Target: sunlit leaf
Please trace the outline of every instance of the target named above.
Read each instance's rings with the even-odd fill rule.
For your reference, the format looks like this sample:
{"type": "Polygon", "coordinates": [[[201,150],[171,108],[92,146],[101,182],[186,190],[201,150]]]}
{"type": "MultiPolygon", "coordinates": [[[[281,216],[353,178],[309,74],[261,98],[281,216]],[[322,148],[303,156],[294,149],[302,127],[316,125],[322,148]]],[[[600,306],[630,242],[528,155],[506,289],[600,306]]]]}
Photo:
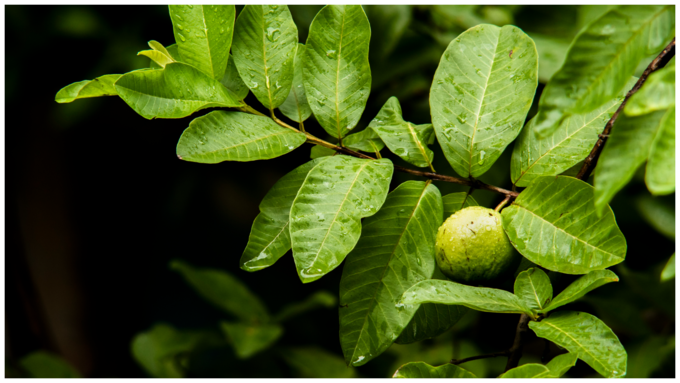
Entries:
{"type": "Polygon", "coordinates": [[[454,213],[466,207],[471,206],[477,206],[479,205],[475,199],[469,193],[465,192],[459,192],[457,193],[451,193],[447,195],[443,196],[444,214],[444,219],[448,218],[454,213]]]}
{"type": "Polygon", "coordinates": [[[666,281],[674,278],[675,276],[675,252],[669,259],[661,273],[661,281],[666,281]]]}
{"type": "Polygon", "coordinates": [[[93,80],[85,80],[71,84],[61,89],[55,96],[55,101],[59,103],[69,103],[77,99],[107,96],[117,96],[118,94],[113,84],[123,75],[114,74],[97,77],[93,80]]]}
{"type": "Polygon", "coordinates": [[[241,100],[247,96],[249,92],[249,88],[245,84],[241,78],[239,74],[234,61],[233,56],[230,55],[227,68],[226,68],[224,76],[220,82],[235,95],[238,100],[241,100]]]}
{"type": "Polygon", "coordinates": [[[502,210],[503,226],[513,246],[525,257],[544,268],[566,274],[584,274],[594,270],[600,270],[622,262],[626,255],[626,240],[617,225],[612,210],[608,206],[599,219],[593,208],[593,189],[589,184],[574,178],[562,176],[554,177],[550,176],[537,178],[518,196],[514,203],[502,210]]]}
{"type": "Polygon", "coordinates": [[[61,357],[50,352],[42,351],[36,351],[25,356],[19,360],[19,366],[27,373],[29,378],[59,378],[63,379],[70,378],[80,378],[82,377],[78,371],[65,360],[61,357]]]}
{"type": "Polygon", "coordinates": [[[402,366],[394,373],[393,378],[464,378],[462,379],[478,378],[474,374],[468,371],[463,368],[453,364],[447,364],[440,366],[432,366],[424,362],[411,362],[402,366]]]}
{"type": "Polygon", "coordinates": [[[374,130],[370,128],[366,128],[360,132],[348,135],[343,140],[343,144],[348,148],[371,153],[378,152],[384,148],[385,144],[374,130]]]}
{"type": "Polygon", "coordinates": [[[566,288],[541,311],[544,312],[548,312],[564,305],[575,301],[584,296],[589,292],[603,285],[613,282],[618,282],[619,279],[616,274],[609,270],[595,270],[597,271],[592,271],[573,282],[566,288]]]}
{"type": "Polygon", "coordinates": [[[275,158],[290,152],[304,143],[307,137],[303,134],[280,126],[270,118],[239,112],[214,111],[206,115],[196,118],[189,125],[180,138],[177,148],[177,155],[182,159],[187,161],[205,163],[218,163],[224,161],[251,161],[275,158]]]}
{"type": "Polygon", "coordinates": [[[436,232],[442,222],[442,205],[440,192],[434,185],[419,181],[408,181],[399,185],[387,198],[378,213],[364,220],[360,240],[347,258],[340,283],[340,341],[347,364],[359,366],[378,356],[397,339],[418,309],[418,305],[396,306],[403,292],[413,284],[431,277],[435,268],[434,251],[436,232]]]}
{"type": "Polygon", "coordinates": [[[320,290],[311,295],[303,301],[290,304],[286,306],[274,317],[274,321],[281,322],[310,311],[320,308],[324,308],[328,309],[337,307],[337,299],[335,295],[325,290],[320,290]]]}
{"type": "Polygon", "coordinates": [[[533,321],[529,322],[529,326],[539,337],[547,339],[566,349],[588,364],[599,373],[608,378],[621,377],[625,376],[627,355],[617,336],[601,320],[587,313],[568,311],[559,311],[538,322],[533,321]]]}
{"type": "Polygon", "coordinates": [[[519,28],[508,25],[501,28],[491,25],[479,25],[466,31],[452,41],[443,55],[432,84],[430,95],[432,120],[438,140],[448,161],[457,173],[464,177],[482,175],[493,165],[508,144],[514,140],[521,130],[533,99],[538,82],[538,56],[533,41],[519,28]]]}
{"type": "Polygon", "coordinates": [[[321,9],[312,22],[306,44],[305,56],[303,60],[303,82],[309,104],[319,124],[332,136],[342,138],[357,124],[365,107],[371,87],[371,74],[368,58],[369,44],[371,31],[367,17],[360,5],[340,5],[330,4],[321,9]]]}
{"type": "Polygon", "coordinates": [[[242,359],[246,359],[251,357],[259,352],[269,348],[283,333],[283,328],[277,324],[262,324],[264,325],[242,323],[226,322],[220,322],[222,330],[230,341],[238,358],[242,359]]]}
{"type": "Polygon", "coordinates": [[[251,91],[264,106],[271,110],[282,104],[289,95],[293,81],[293,67],[298,39],[297,28],[286,5],[258,5],[248,4],[243,8],[236,21],[234,39],[232,48],[234,60],[242,79],[251,91]]]}
{"type": "Polygon", "coordinates": [[[669,108],[652,143],[646,168],[645,178],[645,182],[648,188],[653,195],[665,195],[675,192],[675,109],[674,105],[669,108]]]}
{"type": "Polygon", "coordinates": [[[525,378],[523,379],[532,378],[537,378],[549,374],[549,370],[546,366],[539,364],[527,364],[511,369],[499,376],[499,378],[525,378]]]}
{"type": "Polygon", "coordinates": [[[302,62],[306,48],[304,44],[299,44],[298,43],[294,61],[294,73],[292,83],[289,94],[283,103],[279,106],[279,110],[287,117],[296,122],[303,122],[311,116],[312,112],[308,102],[303,83],[302,62]]]}
{"type": "Polygon", "coordinates": [[[284,359],[294,370],[299,378],[343,378],[347,379],[356,377],[356,370],[346,365],[342,358],[321,348],[312,346],[310,347],[303,347],[287,348],[282,351],[281,355],[284,359]]]}
{"type": "Polygon", "coordinates": [[[290,229],[293,255],[300,278],[304,284],[318,279],[338,266],[357,243],[361,234],[361,219],[374,215],[385,201],[393,171],[393,165],[389,159],[373,160],[362,159],[346,156],[333,156],[322,162],[309,173],[295,199],[291,208],[290,229]]]}
{"type": "Polygon", "coordinates": [[[553,295],[553,289],[549,278],[545,272],[539,268],[531,268],[521,272],[517,277],[514,284],[514,294],[523,301],[525,305],[532,310],[537,311],[542,309],[547,306],[552,299],[553,295]]]}

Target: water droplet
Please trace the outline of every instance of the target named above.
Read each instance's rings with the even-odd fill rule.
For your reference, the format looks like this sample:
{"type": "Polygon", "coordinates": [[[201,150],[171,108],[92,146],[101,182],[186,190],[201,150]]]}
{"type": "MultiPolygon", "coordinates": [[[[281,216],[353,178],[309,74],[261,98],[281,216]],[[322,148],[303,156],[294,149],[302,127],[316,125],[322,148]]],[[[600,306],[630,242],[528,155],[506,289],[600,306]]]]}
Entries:
{"type": "Polygon", "coordinates": [[[330,58],[335,58],[336,56],[336,51],[334,50],[327,50],[326,52],[326,56],[330,58]]]}
{"type": "Polygon", "coordinates": [[[185,43],[186,39],[182,34],[178,33],[178,35],[183,43],[184,41],[185,43]]]}
{"type": "Polygon", "coordinates": [[[271,27],[270,27],[268,28],[267,29],[267,39],[271,42],[273,42],[277,40],[280,33],[279,29],[271,27]]]}
{"type": "Polygon", "coordinates": [[[281,84],[280,86],[279,81],[276,81],[275,85],[277,89],[281,88],[281,84]]]}
{"type": "Polygon", "coordinates": [[[260,85],[256,82],[252,82],[252,83],[251,89],[255,89],[260,85]]]}
{"type": "Polygon", "coordinates": [[[188,5],[186,6],[190,9],[193,9],[193,5],[188,5]]]}
{"type": "Polygon", "coordinates": [[[324,106],[325,104],[325,102],[321,100],[317,100],[317,101],[320,106],[324,106]]]}
{"type": "Polygon", "coordinates": [[[183,18],[180,16],[182,15],[176,14],[175,15],[178,20],[183,21],[183,18]]]}
{"type": "Polygon", "coordinates": [[[485,161],[484,157],[485,157],[486,152],[482,150],[481,152],[480,150],[480,159],[478,163],[479,165],[483,165],[485,161]]]}
{"type": "Polygon", "coordinates": [[[181,24],[177,24],[178,29],[183,30],[184,30],[184,28],[181,24]]]}

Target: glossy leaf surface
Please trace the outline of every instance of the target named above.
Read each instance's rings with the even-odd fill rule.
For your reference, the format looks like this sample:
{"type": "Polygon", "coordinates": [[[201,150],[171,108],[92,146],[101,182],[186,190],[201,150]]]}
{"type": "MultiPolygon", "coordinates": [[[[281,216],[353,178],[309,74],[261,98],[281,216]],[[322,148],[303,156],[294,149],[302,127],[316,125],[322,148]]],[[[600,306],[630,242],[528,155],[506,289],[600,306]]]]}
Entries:
{"type": "Polygon", "coordinates": [[[625,114],[631,116],[636,116],[645,114],[659,110],[664,110],[675,105],[675,67],[674,62],[669,62],[667,66],[649,75],[648,79],[640,89],[640,90],[631,96],[624,109],[625,114]]]}
{"type": "Polygon", "coordinates": [[[444,219],[448,218],[451,215],[457,211],[469,206],[478,206],[477,201],[471,195],[466,192],[460,192],[456,193],[451,193],[446,195],[442,197],[444,209],[444,219]]]}
{"type": "Polygon", "coordinates": [[[418,305],[396,306],[404,291],[415,283],[431,278],[435,268],[434,253],[436,231],[442,222],[442,205],[440,192],[434,185],[419,181],[406,181],[390,193],[378,213],[364,220],[360,240],[347,258],[340,283],[340,340],[347,365],[361,366],[383,352],[397,339],[418,309],[418,305]]]}
{"type": "Polygon", "coordinates": [[[283,333],[283,328],[276,324],[253,325],[253,324],[229,322],[221,322],[221,328],[231,343],[238,358],[243,359],[247,359],[271,346],[283,333]]]}
{"type": "Polygon", "coordinates": [[[516,296],[522,300],[527,307],[534,311],[540,310],[547,306],[552,299],[553,295],[553,289],[549,278],[545,272],[539,268],[531,268],[521,272],[517,277],[514,284],[514,292],[516,296]]]}
{"type": "Polygon", "coordinates": [[[374,160],[360,159],[347,156],[333,156],[324,161],[313,169],[306,178],[291,207],[291,216],[290,229],[293,255],[300,278],[304,284],[318,279],[338,266],[355,246],[361,234],[361,219],[374,215],[385,201],[393,171],[393,165],[388,159],[374,160]]]}
{"type": "Polygon", "coordinates": [[[562,176],[554,177],[538,177],[519,195],[513,204],[502,211],[503,225],[510,241],[521,254],[536,264],[553,271],[569,274],[584,274],[594,270],[600,270],[622,262],[626,255],[626,240],[617,225],[612,211],[608,206],[602,216],[598,218],[593,207],[594,194],[593,189],[589,184],[574,178],[562,176]]]}
{"type": "Polygon", "coordinates": [[[77,99],[107,96],[117,96],[118,94],[113,84],[122,76],[117,74],[101,76],[92,80],[85,80],[71,84],[61,89],[55,96],[55,101],[59,103],[69,103],[77,99]]]}
{"type": "Polygon", "coordinates": [[[378,152],[384,148],[385,144],[377,133],[373,129],[367,128],[363,130],[363,131],[346,136],[343,140],[343,145],[351,149],[356,150],[373,153],[378,152]]]}
{"type": "Polygon", "coordinates": [[[361,116],[366,104],[371,87],[371,74],[368,57],[371,30],[367,17],[360,5],[339,5],[331,4],[321,9],[312,22],[306,44],[305,56],[303,60],[303,81],[309,104],[319,124],[333,137],[342,138],[355,127],[361,116]]]}
{"type": "Polygon", "coordinates": [[[186,161],[205,163],[218,163],[224,161],[251,161],[275,158],[288,153],[304,143],[306,139],[305,135],[280,126],[269,118],[240,112],[214,111],[206,115],[194,119],[180,137],[177,148],[177,156],[186,161]]]}
{"type": "Polygon", "coordinates": [[[499,378],[507,378],[518,379],[522,378],[526,379],[531,378],[537,378],[541,376],[546,376],[550,372],[548,368],[544,365],[538,364],[532,363],[534,364],[526,364],[512,369],[506,372],[499,376],[499,378]]]}
{"type": "Polygon", "coordinates": [[[564,305],[575,301],[584,296],[589,292],[603,285],[613,282],[618,282],[618,278],[615,273],[609,270],[595,270],[597,271],[592,271],[573,282],[566,288],[551,302],[545,308],[542,312],[548,312],[564,305]]]}
{"type": "Polygon", "coordinates": [[[653,195],[664,195],[669,194],[675,191],[675,107],[673,104],[668,110],[662,121],[658,131],[652,143],[646,168],[645,178],[645,182],[648,188],[653,195]]]}
{"type": "Polygon", "coordinates": [[[463,379],[478,378],[474,374],[468,371],[463,368],[453,364],[447,364],[440,366],[432,366],[424,362],[411,362],[402,366],[394,373],[393,378],[463,378],[463,379]]]}
{"type": "Polygon", "coordinates": [[[438,140],[448,161],[461,177],[478,177],[487,171],[498,158],[508,144],[514,140],[521,130],[533,99],[538,82],[538,56],[533,41],[517,27],[507,25],[501,28],[491,25],[479,25],[468,30],[452,41],[443,55],[435,75],[430,92],[430,101],[432,120],[438,140]]]}
{"type": "Polygon", "coordinates": [[[296,374],[296,377],[305,378],[343,378],[347,379],[356,377],[356,371],[353,367],[348,367],[340,356],[329,352],[321,348],[320,347],[297,347],[284,349],[281,354],[285,361],[292,367],[296,374]]]}
{"type": "Polygon", "coordinates": [[[226,68],[224,76],[220,82],[236,96],[236,99],[241,100],[247,96],[249,92],[249,88],[245,84],[241,78],[239,74],[234,61],[233,56],[230,55],[227,68],[226,68]]]}
{"type": "Polygon", "coordinates": [[[661,273],[661,281],[666,281],[674,278],[675,276],[675,252],[669,259],[661,273]]]}
{"type": "Polygon", "coordinates": [[[304,56],[306,48],[304,44],[299,44],[298,43],[294,61],[294,69],[293,78],[289,94],[282,104],[279,106],[279,110],[288,118],[299,123],[304,121],[310,117],[312,112],[308,102],[304,87],[302,69],[303,64],[302,60],[304,56]]]}
{"type": "Polygon", "coordinates": [[[115,89],[120,96],[132,109],[145,118],[180,118],[188,116],[199,110],[212,107],[239,107],[240,103],[237,97],[229,91],[218,81],[211,78],[189,65],[177,62],[169,64],[163,69],[130,72],[122,76],[115,84],[115,89]]]}
{"type": "Polygon", "coordinates": [[[261,103],[269,109],[274,109],[283,103],[289,95],[293,79],[293,67],[298,38],[297,28],[286,5],[259,5],[247,4],[241,12],[236,22],[234,39],[232,48],[234,60],[242,79],[261,103]]]}
{"type": "Polygon", "coordinates": [[[208,76],[219,81],[223,78],[229,57],[229,52],[231,47],[234,27],[235,5],[169,5],[169,10],[173,26],[174,35],[182,61],[196,68],[208,76]]]}
{"type": "Polygon", "coordinates": [[[587,313],[568,311],[560,311],[553,314],[539,322],[530,321],[529,326],[539,337],[547,339],[566,349],[588,364],[599,373],[607,378],[622,377],[626,375],[626,366],[627,354],[616,335],[599,319],[587,313]]]}

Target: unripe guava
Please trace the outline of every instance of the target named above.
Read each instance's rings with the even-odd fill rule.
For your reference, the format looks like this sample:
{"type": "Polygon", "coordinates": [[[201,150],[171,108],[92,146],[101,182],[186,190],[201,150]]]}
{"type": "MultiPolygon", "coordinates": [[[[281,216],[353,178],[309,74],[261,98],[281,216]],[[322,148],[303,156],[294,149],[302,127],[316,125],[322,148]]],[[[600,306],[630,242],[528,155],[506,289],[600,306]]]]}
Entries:
{"type": "Polygon", "coordinates": [[[518,258],[518,253],[515,252],[502,227],[501,215],[494,210],[478,206],[471,206],[460,210],[451,215],[439,228],[436,239],[436,261],[442,272],[453,281],[468,284],[480,284],[494,280],[503,275],[514,265],[518,258]]]}

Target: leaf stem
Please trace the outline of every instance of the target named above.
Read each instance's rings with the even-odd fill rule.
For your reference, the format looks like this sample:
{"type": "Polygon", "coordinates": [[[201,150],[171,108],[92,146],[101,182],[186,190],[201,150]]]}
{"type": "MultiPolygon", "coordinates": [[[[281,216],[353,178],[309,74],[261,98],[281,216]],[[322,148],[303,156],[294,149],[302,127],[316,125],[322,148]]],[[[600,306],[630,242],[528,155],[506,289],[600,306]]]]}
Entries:
{"type": "Polygon", "coordinates": [[[497,212],[501,212],[499,211],[507,204],[511,197],[510,195],[507,195],[497,206],[494,210],[497,212]]]}

